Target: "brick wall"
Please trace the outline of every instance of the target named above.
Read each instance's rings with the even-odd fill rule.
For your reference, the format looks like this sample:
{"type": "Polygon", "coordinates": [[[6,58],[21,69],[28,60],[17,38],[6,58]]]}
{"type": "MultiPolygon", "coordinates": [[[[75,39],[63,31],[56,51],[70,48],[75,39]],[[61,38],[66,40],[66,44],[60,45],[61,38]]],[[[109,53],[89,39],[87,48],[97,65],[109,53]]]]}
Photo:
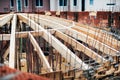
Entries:
{"type": "MultiPolygon", "coordinates": [[[[104,27],[108,27],[108,16],[112,13],[108,12],[103,12],[105,11],[101,12],[97,12],[97,16],[96,17],[92,16],[89,16],[89,12],[77,12],[78,19],[77,17],[78,20],[76,20],[80,23],[87,24],[91,26],[99,27],[104,28],[104,27]]],[[[113,13],[114,19],[112,26],[115,28],[119,28],[120,30],[120,12],[115,12],[113,13]]],[[[61,18],[63,18],[75,21],[75,12],[61,12],[60,15],[61,18]]]]}
{"type": "Polygon", "coordinates": [[[10,1],[8,0],[0,0],[0,13],[3,13],[11,11],[10,10],[10,3],[9,5],[10,1]]]}

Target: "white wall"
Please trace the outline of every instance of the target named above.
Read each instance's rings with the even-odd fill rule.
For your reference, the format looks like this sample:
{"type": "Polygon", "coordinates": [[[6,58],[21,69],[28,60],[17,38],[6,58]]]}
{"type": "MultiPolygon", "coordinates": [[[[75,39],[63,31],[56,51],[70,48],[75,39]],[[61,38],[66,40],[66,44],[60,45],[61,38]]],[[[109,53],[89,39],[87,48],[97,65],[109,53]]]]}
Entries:
{"type": "Polygon", "coordinates": [[[74,0],[70,0],[70,11],[81,11],[81,7],[82,5],[81,4],[81,0],[77,0],[77,6],[74,6],[74,0]]]}
{"type": "Polygon", "coordinates": [[[85,11],[112,11],[112,7],[114,6],[109,6],[106,4],[111,3],[116,3],[115,7],[117,4],[117,6],[120,5],[120,0],[94,0],[94,4],[92,5],[88,4],[91,3],[89,1],[91,0],[86,0],[85,5],[85,11]]]}
{"type": "Polygon", "coordinates": [[[115,5],[113,10],[116,12],[120,12],[120,0],[116,0],[116,5],[115,5]]]}
{"type": "Polygon", "coordinates": [[[68,6],[59,6],[59,0],[50,0],[50,10],[53,11],[81,11],[81,0],[77,0],[77,6],[74,6],[73,1],[75,0],[68,0],[67,5],[68,6]]]}
{"type": "Polygon", "coordinates": [[[50,11],[54,11],[55,10],[54,6],[55,8],[55,1],[57,0],[50,0],[50,11]]]}
{"type": "MultiPolygon", "coordinates": [[[[115,9],[113,10],[118,12],[119,11],[120,13],[120,0],[94,0],[94,4],[92,5],[88,4],[91,3],[89,1],[91,0],[85,0],[85,11],[112,11],[112,5],[111,7],[106,4],[111,3],[116,3],[116,4],[113,9],[115,9]]],[[[77,1],[77,6],[74,6],[73,4],[73,0],[68,0],[68,2],[67,6],[59,6],[59,0],[50,0],[50,10],[53,11],[81,11],[82,5],[81,7],[82,3],[81,5],[82,0],[77,0],[78,2],[77,1]]]]}
{"type": "MultiPolygon", "coordinates": [[[[68,5],[66,6],[59,6],[59,0],[50,0],[50,10],[53,11],[68,11],[68,5]]],[[[70,0],[68,0],[68,1],[69,1],[70,0]]]]}

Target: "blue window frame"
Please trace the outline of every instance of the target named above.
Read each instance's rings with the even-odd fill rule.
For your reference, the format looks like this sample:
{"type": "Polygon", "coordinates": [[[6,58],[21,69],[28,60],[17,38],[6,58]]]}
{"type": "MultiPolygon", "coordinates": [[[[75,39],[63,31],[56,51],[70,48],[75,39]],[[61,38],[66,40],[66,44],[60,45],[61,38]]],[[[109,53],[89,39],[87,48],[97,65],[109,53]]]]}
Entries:
{"type": "Polygon", "coordinates": [[[90,5],[93,5],[94,4],[94,0],[90,0],[90,5]]]}

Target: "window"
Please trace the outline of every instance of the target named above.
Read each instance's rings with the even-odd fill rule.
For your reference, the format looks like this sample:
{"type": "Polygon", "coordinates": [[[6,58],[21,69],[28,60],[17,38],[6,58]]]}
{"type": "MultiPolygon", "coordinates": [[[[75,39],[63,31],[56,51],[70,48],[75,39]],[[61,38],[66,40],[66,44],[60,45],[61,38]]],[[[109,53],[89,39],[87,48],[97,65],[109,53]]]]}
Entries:
{"type": "Polygon", "coordinates": [[[10,0],[10,7],[14,7],[14,0],[10,0]]]}
{"type": "Polygon", "coordinates": [[[28,5],[28,0],[24,0],[24,6],[27,7],[28,5]]]}
{"type": "Polygon", "coordinates": [[[74,2],[74,6],[77,6],[77,0],[74,0],[73,4],[74,2]]]}
{"type": "Polygon", "coordinates": [[[59,0],[59,6],[67,6],[67,0],[59,0]]]}
{"type": "Polygon", "coordinates": [[[113,6],[117,4],[114,3],[109,3],[106,5],[113,6]]]}
{"type": "Polygon", "coordinates": [[[37,7],[42,6],[43,6],[43,0],[36,0],[36,5],[37,7]]]}
{"type": "Polygon", "coordinates": [[[90,5],[93,5],[94,1],[95,0],[90,0],[90,5]]]}

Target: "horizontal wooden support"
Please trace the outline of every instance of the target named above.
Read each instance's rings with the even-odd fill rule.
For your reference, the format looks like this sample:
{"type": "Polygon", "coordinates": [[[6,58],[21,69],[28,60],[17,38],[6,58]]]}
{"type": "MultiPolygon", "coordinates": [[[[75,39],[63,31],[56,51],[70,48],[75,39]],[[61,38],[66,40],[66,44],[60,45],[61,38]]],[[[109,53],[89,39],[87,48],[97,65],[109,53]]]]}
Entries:
{"type": "Polygon", "coordinates": [[[0,18],[4,17],[4,15],[0,15],[0,18]]]}
{"type": "Polygon", "coordinates": [[[108,60],[106,60],[101,56],[97,53],[85,46],[74,39],[66,35],[61,32],[56,30],[55,35],[56,36],[60,38],[71,45],[72,47],[73,45],[74,49],[78,50],[83,52],[88,56],[99,63],[101,63],[106,61],[108,60]]]}
{"type": "Polygon", "coordinates": [[[30,18],[33,19],[37,22],[39,21],[40,24],[50,26],[48,27],[54,28],[58,27],[65,28],[67,27],[67,31],[65,33],[73,37],[86,43],[89,45],[94,47],[104,53],[109,55],[113,55],[114,56],[118,54],[115,54],[120,52],[115,49],[97,40],[89,36],[88,36],[85,34],[81,32],[75,31],[77,30],[71,29],[71,28],[59,23],[53,21],[49,19],[41,18],[42,17],[38,18],[41,20],[37,20],[39,19],[33,15],[30,16],[34,18],[30,18]]]}
{"type": "Polygon", "coordinates": [[[43,35],[42,36],[50,45],[51,43],[51,47],[52,45],[62,56],[63,57],[67,60],[66,61],[70,63],[72,67],[73,66],[75,68],[80,68],[84,70],[91,68],[89,67],[88,66],[88,65],[81,61],[83,60],[80,59],[70,50],[63,44],[57,39],[53,36],[46,30],[44,29],[39,25],[29,18],[28,18],[25,16],[21,14],[18,14],[19,18],[24,22],[25,20],[25,23],[29,25],[29,27],[30,25],[32,29],[35,30],[36,30],[36,29],[31,26],[36,26],[37,30],[38,28],[41,30],[43,30],[43,35]]]}
{"type": "Polygon", "coordinates": [[[0,27],[1,27],[11,20],[13,16],[13,14],[9,14],[1,18],[0,19],[0,27]]]}
{"type": "Polygon", "coordinates": [[[15,13],[12,21],[11,33],[10,40],[10,47],[9,60],[9,67],[14,68],[15,68],[15,34],[17,22],[17,15],[15,13]]]}
{"type": "Polygon", "coordinates": [[[34,47],[34,48],[37,52],[38,56],[39,56],[43,63],[43,67],[49,72],[53,72],[52,67],[51,69],[50,65],[45,56],[37,42],[30,32],[29,33],[29,37],[31,42],[34,47]]]}
{"type": "Polygon", "coordinates": [[[53,71],[55,72],[42,73],[39,75],[47,78],[49,78],[51,80],[62,80],[63,78],[63,72],[61,71],[53,71]]]}
{"type": "Polygon", "coordinates": [[[0,41],[5,40],[10,40],[10,35],[12,34],[0,34],[0,41]]]}
{"type": "Polygon", "coordinates": [[[9,14],[0,14],[0,18],[1,18],[8,15],[9,14]]]}
{"type": "MultiPolygon", "coordinates": [[[[37,31],[30,31],[18,32],[15,33],[15,38],[24,38],[28,37],[28,33],[30,32],[34,37],[41,36],[43,33],[43,31],[41,30],[37,31]]],[[[11,34],[0,34],[0,41],[5,40],[10,40],[10,38],[11,34]]],[[[47,30],[50,31],[51,35],[52,34],[56,31],[54,30],[47,30]]]]}

